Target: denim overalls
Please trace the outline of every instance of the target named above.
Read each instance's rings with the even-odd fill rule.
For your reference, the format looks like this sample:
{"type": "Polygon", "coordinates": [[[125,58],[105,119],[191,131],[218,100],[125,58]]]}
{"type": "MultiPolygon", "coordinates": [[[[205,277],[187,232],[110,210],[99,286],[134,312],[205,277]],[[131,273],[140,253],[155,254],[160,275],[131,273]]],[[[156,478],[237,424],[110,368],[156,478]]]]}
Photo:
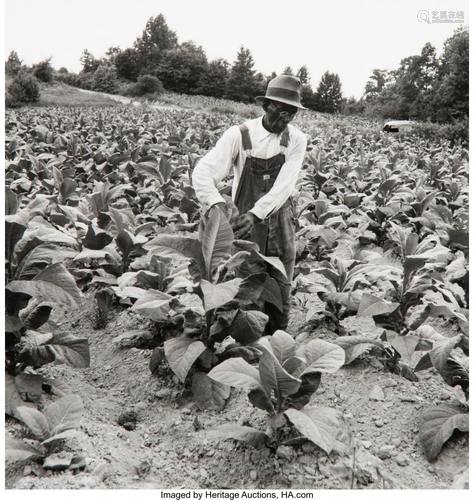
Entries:
{"type": "MultiPolygon", "coordinates": [[[[295,246],[295,234],[294,211],[292,203],[289,198],[280,209],[267,216],[265,220],[260,223],[255,224],[249,240],[258,243],[261,253],[270,257],[278,257],[284,265],[287,275],[287,279],[272,266],[266,266],[261,263],[248,263],[239,269],[239,275],[244,276],[266,271],[277,281],[282,295],[283,311],[279,310],[275,305],[268,302],[262,304],[264,313],[270,317],[265,333],[270,334],[279,329],[287,329],[291,295],[290,294],[296,253],[295,246]]],[[[244,214],[254,207],[255,203],[272,188],[285,160],[284,152],[289,142],[289,133],[288,128],[282,133],[280,143],[281,149],[280,153],[268,159],[254,158],[251,154],[252,145],[248,128],[244,125],[240,125],[242,143],[247,156],[236,193],[234,202],[238,209],[240,214],[244,214]]]]}

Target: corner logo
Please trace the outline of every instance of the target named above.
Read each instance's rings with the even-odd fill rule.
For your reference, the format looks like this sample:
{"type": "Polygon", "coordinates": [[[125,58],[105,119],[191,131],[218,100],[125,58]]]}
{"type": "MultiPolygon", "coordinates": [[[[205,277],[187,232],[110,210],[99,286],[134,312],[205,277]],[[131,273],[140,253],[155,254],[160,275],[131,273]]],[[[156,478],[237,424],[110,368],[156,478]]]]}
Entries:
{"type": "Polygon", "coordinates": [[[417,14],[417,18],[419,22],[430,24],[447,23],[464,23],[464,11],[432,11],[431,13],[426,10],[420,10],[417,14]]]}

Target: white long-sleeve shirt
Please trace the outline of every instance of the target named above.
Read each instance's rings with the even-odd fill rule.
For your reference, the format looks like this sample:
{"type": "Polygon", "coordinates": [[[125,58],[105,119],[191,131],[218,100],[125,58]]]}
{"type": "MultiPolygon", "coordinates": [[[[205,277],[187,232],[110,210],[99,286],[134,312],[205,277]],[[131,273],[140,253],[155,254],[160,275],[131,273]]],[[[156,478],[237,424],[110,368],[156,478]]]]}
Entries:
{"type": "MultiPolygon", "coordinates": [[[[264,128],[262,122],[263,116],[246,122],[252,144],[251,156],[257,158],[268,159],[283,151],[286,160],[270,191],[261,198],[250,211],[260,219],[264,219],[282,206],[293,192],[303,163],[307,142],[306,136],[292,125],[288,125],[289,135],[289,145],[283,149],[280,144],[280,134],[271,133],[264,128]]],[[[205,210],[217,203],[224,201],[217,188],[218,183],[228,176],[233,166],[234,170],[234,179],[232,189],[232,196],[234,200],[247,155],[243,148],[241,133],[238,126],[231,126],[217,142],[214,148],[201,159],[194,169],[192,176],[192,182],[198,198],[205,210]]]]}

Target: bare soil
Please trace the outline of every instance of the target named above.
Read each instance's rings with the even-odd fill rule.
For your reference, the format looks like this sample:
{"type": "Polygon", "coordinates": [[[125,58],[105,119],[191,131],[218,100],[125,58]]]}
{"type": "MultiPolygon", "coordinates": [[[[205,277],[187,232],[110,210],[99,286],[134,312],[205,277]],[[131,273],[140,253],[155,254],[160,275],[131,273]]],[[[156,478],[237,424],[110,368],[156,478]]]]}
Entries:
{"type": "MultiPolygon", "coordinates": [[[[60,329],[89,339],[91,354],[91,368],[82,370],[59,366],[45,366],[43,371],[65,381],[73,393],[82,397],[85,408],[81,429],[83,436],[65,442],[61,454],[81,454],[86,458],[86,469],[74,471],[47,471],[34,462],[6,463],[6,489],[271,489],[347,489],[351,483],[343,474],[352,458],[333,452],[328,456],[314,445],[307,443],[296,448],[280,447],[275,455],[268,449],[258,450],[230,441],[216,441],[205,437],[202,431],[226,423],[239,423],[265,429],[265,413],[251,406],[244,393],[233,389],[223,411],[201,411],[193,401],[190,389],[182,385],[168,368],[154,376],[147,367],[153,350],[139,347],[119,347],[112,340],[122,333],[146,326],[147,322],[126,310],[116,311],[103,329],[95,329],[95,301],[89,292],[80,311],[56,310],[55,317],[60,329]],[[120,415],[129,410],[136,412],[137,421],[134,430],[127,430],[118,423],[120,415]]],[[[418,419],[420,410],[426,405],[455,400],[454,391],[443,383],[439,375],[431,370],[421,372],[417,383],[388,372],[375,356],[367,353],[334,374],[324,376],[320,387],[308,406],[328,406],[341,410],[347,418],[357,444],[356,460],[357,470],[355,488],[450,489],[468,463],[468,438],[463,434],[449,442],[435,462],[429,463],[424,457],[418,442],[418,419]],[[385,479],[383,485],[378,479],[381,473],[385,479]]],[[[296,294],[289,330],[299,343],[318,337],[328,340],[335,337],[334,333],[306,322],[306,313],[318,299],[296,294]]],[[[347,328],[352,333],[375,337],[378,333],[372,319],[348,321],[347,328]]],[[[25,430],[20,422],[10,419],[6,423],[7,437],[25,436],[25,430]]]]}

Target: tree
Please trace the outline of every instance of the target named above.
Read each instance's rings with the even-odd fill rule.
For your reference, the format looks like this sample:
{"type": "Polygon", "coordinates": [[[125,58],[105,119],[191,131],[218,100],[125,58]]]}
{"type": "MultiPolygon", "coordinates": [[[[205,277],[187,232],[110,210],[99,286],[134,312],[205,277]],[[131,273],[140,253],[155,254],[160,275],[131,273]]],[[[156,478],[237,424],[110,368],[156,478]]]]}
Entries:
{"type": "Polygon", "coordinates": [[[119,46],[112,46],[107,49],[105,56],[106,60],[112,64],[115,64],[116,57],[122,52],[119,46]]]}
{"type": "Polygon", "coordinates": [[[196,46],[193,41],[188,41],[173,49],[167,50],[163,57],[162,61],[155,71],[156,74],[166,89],[181,93],[195,93],[200,77],[206,72],[208,64],[206,54],[201,46],[196,46]]]}
{"type": "Polygon", "coordinates": [[[341,83],[338,75],[327,71],[323,75],[316,91],[316,106],[318,111],[333,113],[339,111],[342,99],[341,83]]]}
{"type": "Polygon", "coordinates": [[[241,46],[237,54],[237,57],[231,69],[228,81],[226,87],[224,97],[231,100],[249,103],[252,102],[256,95],[256,91],[255,70],[253,69],[254,63],[250,50],[241,46]]]}
{"type": "Polygon", "coordinates": [[[113,94],[117,93],[118,87],[118,83],[116,70],[115,66],[111,65],[105,65],[101,64],[94,73],[93,77],[92,88],[93,90],[108,93],[113,94]]]}
{"type": "Polygon", "coordinates": [[[304,65],[298,70],[296,75],[300,80],[302,85],[310,85],[310,75],[308,69],[306,65],[304,65]]]}
{"type": "Polygon", "coordinates": [[[176,48],[178,44],[178,39],[176,33],[169,28],[163,15],[160,14],[154,18],[152,17],[148,20],[141,37],[137,38],[134,44],[134,49],[137,50],[141,72],[144,73],[144,69],[155,69],[161,61],[165,51],[176,48]]]}
{"type": "Polygon", "coordinates": [[[287,66],[283,71],[282,75],[294,76],[293,69],[289,66],[287,66]]]}
{"type": "Polygon", "coordinates": [[[220,98],[224,97],[226,83],[229,76],[229,64],[226,60],[221,58],[222,59],[217,59],[210,62],[205,72],[201,74],[196,91],[197,95],[198,94],[220,98]]]}
{"type": "Polygon", "coordinates": [[[469,33],[468,29],[464,27],[460,27],[445,43],[443,53],[441,57],[438,81],[433,92],[432,109],[432,113],[434,118],[439,121],[451,121],[469,116],[469,33]]]}
{"type": "Polygon", "coordinates": [[[311,86],[307,84],[303,84],[301,88],[301,102],[304,107],[311,109],[316,109],[315,95],[313,91],[311,86]]]}
{"type": "Polygon", "coordinates": [[[32,75],[40,81],[47,83],[51,82],[53,79],[53,69],[50,63],[52,57],[49,58],[36,64],[32,68],[32,75]]]}
{"type": "Polygon", "coordinates": [[[136,81],[139,74],[140,73],[139,56],[136,50],[130,48],[129,47],[115,56],[115,64],[117,71],[117,76],[120,78],[124,78],[131,81],[136,81]]]}
{"type": "Polygon", "coordinates": [[[22,61],[20,61],[19,57],[16,51],[11,51],[5,63],[5,75],[8,76],[16,76],[20,71],[22,67],[22,61]]]}
{"type": "Polygon", "coordinates": [[[100,65],[101,61],[97,59],[90,53],[88,49],[84,49],[81,56],[80,61],[83,66],[82,73],[94,73],[100,65]]]}
{"type": "Polygon", "coordinates": [[[366,83],[365,88],[364,96],[367,102],[369,102],[377,97],[382,91],[390,80],[389,75],[387,70],[374,69],[371,76],[369,77],[369,81],[366,83]]]}

